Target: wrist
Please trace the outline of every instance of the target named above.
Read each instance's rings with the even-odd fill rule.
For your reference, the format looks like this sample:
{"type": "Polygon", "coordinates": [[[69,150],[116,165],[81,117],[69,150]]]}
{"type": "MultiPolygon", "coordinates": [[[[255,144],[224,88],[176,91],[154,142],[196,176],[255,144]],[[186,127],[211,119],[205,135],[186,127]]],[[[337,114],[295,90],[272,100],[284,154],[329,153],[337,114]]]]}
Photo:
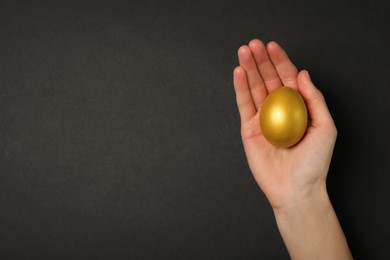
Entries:
{"type": "Polygon", "coordinates": [[[274,215],[275,213],[276,218],[282,218],[286,219],[300,216],[306,212],[311,212],[315,211],[319,212],[328,210],[333,208],[332,207],[326,188],[325,182],[313,185],[308,188],[302,188],[292,193],[284,203],[273,207],[274,215]]]}

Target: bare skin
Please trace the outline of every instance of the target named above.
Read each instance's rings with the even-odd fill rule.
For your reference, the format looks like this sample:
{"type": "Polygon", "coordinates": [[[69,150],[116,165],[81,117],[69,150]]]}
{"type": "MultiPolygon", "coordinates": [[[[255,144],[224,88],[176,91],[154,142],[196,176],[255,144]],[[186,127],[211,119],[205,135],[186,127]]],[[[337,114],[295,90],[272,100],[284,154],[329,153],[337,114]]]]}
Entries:
{"type": "Polygon", "coordinates": [[[236,98],[241,120],[241,135],[247,159],[251,170],[256,181],[267,197],[273,209],[279,229],[292,259],[352,259],[346,240],[328,196],[326,188],[326,179],[337,135],[337,131],[322,94],[313,84],[307,71],[298,71],[285,52],[276,42],[271,42],[265,45],[259,40],[253,40],[247,45],[241,46],[238,51],[239,66],[234,69],[234,86],[236,93],[236,98]],[[307,105],[310,121],[307,131],[303,139],[296,145],[290,148],[278,148],[268,143],[262,134],[259,125],[259,116],[262,104],[268,93],[283,85],[290,87],[298,91],[303,97],[307,105]]]}

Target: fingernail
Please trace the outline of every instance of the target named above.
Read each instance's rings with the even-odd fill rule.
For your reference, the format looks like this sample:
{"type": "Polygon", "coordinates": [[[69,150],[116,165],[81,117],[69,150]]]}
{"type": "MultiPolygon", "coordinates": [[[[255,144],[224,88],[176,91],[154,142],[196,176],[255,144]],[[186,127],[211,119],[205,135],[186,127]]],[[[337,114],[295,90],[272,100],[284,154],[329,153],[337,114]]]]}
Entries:
{"type": "Polygon", "coordinates": [[[306,70],[307,75],[309,80],[311,80],[311,78],[309,72],[306,70]]]}

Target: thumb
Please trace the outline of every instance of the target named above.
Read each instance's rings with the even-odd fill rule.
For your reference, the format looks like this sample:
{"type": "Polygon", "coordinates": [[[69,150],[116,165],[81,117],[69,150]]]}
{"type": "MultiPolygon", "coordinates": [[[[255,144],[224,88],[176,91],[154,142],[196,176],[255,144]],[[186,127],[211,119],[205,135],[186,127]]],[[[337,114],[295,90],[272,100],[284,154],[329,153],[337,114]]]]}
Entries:
{"type": "Polygon", "coordinates": [[[334,124],[332,118],[325,102],[325,100],[322,94],[315,86],[311,80],[309,73],[305,70],[299,72],[298,77],[298,89],[304,99],[307,106],[309,115],[311,120],[311,125],[314,127],[320,127],[325,125],[334,124]]]}

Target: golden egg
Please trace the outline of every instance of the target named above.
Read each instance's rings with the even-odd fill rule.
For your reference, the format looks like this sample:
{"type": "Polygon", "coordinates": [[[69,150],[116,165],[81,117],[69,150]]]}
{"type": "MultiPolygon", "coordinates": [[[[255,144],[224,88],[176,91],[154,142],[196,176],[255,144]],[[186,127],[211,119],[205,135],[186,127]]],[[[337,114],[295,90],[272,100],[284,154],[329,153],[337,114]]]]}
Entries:
{"type": "Polygon", "coordinates": [[[305,103],[301,95],[293,89],[288,87],[282,86],[270,93],[266,98],[261,108],[260,115],[260,128],[265,138],[272,144],[276,146],[285,148],[290,147],[299,142],[305,133],[307,127],[308,117],[305,103]]]}

